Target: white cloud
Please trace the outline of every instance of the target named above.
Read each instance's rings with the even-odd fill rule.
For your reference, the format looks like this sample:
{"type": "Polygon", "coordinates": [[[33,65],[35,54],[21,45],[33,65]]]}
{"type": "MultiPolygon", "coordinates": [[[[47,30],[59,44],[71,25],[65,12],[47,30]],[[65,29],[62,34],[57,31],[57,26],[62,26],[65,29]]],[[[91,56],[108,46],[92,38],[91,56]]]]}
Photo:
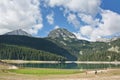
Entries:
{"type": "Polygon", "coordinates": [[[50,25],[54,24],[54,13],[52,11],[52,13],[46,16],[46,18],[49,24],[52,24],[50,25]]]}
{"type": "Polygon", "coordinates": [[[99,29],[100,27],[99,31],[100,29],[103,33],[102,34],[106,36],[106,35],[110,35],[120,32],[120,14],[118,14],[109,10],[103,10],[101,16],[102,14],[102,23],[99,24],[99,29]]]}
{"type": "Polygon", "coordinates": [[[80,31],[82,34],[83,35],[88,36],[89,33],[90,40],[94,41],[99,38],[106,36],[108,36],[118,33],[120,33],[120,14],[118,14],[109,10],[102,10],[101,17],[102,15],[102,19],[100,23],[99,21],[99,25],[97,22],[97,26],[99,26],[97,28],[89,26],[87,26],[81,27],[80,31]]]}
{"type": "Polygon", "coordinates": [[[84,26],[80,28],[80,33],[81,31],[82,35],[90,36],[92,34],[93,30],[94,29],[90,26],[84,26]]]}
{"type": "Polygon", "coordinates": [[[76,12],[80,12],[90,14],[96,14],[99,9],[100,3],[101,5],[101,0],[47,0],[47,4],[52,7],[57,6],[61,6],[65,8],[70,10],[71,11],[76,12]]]}
{"type": "Polygon", "coordinates": [[[80,13],[80,14],[77,15],[81,18],[82,21],[88,25],[91,25],[93,27],[97,26],[99,23],[99,19],[97,19],[93,17],[90,15],[88,15],[80,13]]]}
{"type": "Polygon", "coordinates": [[[57,6],[63,9],[62,11],[63,11],[65,17],[67,17],[67,21],[72,24],[78,29],[79,29],[81,30],[77,30],[79,31],[75,33],[77,37],[82,39],[86,39],[88,40],[87,38],[83,36],[83,35],[91,37],[92,32],[94,29],[99,23],[99,19],[96,19],[94,18],[96,15],[100,10],[100,8],[101,0],[48,0],[46,1],[48,5],[48,6],[53,7],[57,6]],[[88,25],[82,26],[81,23],[81,21],[88,25]],[[80,18],[81,20],[80,22],[80,18]]]}
{"type": "Polygon", "coordinates": [[[3,34],[9,31],[15,30],[17,29],[21,29],[19,28],[26,30],[27,32],[31,32],[31,34],[36,34],[38,30],[42,28],[43,27],[42,22],[42,14],[41,16],[39,7],[40,3],[39,0],[0,0],[0,34],[3,34]],[[36,26],[38,26],[39,24],[40,26],[36,28],[36,26]],[[2,31],[3,29],[4,31],[4,32],[2,31]],[[32,29],[32,33],[31,31],[32,29]]]}
{"type": "Polygon", "coordinates": [[[81,25],[80,26],[80,21],[78,19],[82,17],[84,19],[82,19],[85,23],[86,19],[88,19],[90,20],[87,20],[87,23],[92,24],[94,24],[94,26],[97,20],[93,21],[95,20],[91,17],[94,16],[99,12],[100,8],[101,0],[46,0],[46,4],[51,7],[53,7],[57,6],[63,9],[64,7],[64,11],[62,12],[64,12],[64,16],[67,17],[68,22],[71,23],[76,27],[80,27],[81,25]],[[79,16],[79,17],[76,15],[78,14],[82,14],[80,15],[79,16]],[[73,14],[76,13],[77,13],[77,14],[73,14]],[[90,18],[87,18],[88,17],[90,18]]]}
{"type": "Polygon", "coordinates": [[[53,7],[57,6],[62,8],[63,9],[62,11],[64,12],[64,16],[67,17],[67,21],[72,24],[79,29],[77,33],[76,31],[75,33],[78,38],[89,40],[87,39],[94,41],[98,38],[100,38],[104,36],[108,36],[118,33],[120,33],[120,14],[118,14],[109,10],[102,10],[104,9],[100,8],[101,0],[47,0],[47,2],[48,6],[53,7]],[[96,18],[96,14],[99,13],[101,15],[102,19],[98,18],[96,18]],[[81,20],[82,22],[84,25],[81,25],[81,20]]]}
{"type": "Polygon", "coordinates": [[[77,29],[80,25],[80,24],[79,20],[78,20],[76,15],[71,13],[67,16],[67,19],[70,24],[71,22],[77,29]]]}
{"type": "Polygon", "coordinates": [[[56,29],[61,28],[57,25],[53,28],[56,29]]]}
{"type": "Polygon", "coordinates": [[[73,32],[73,33],[78,39],[90,41],[91,40],[85,37],[79,32],[73,32]]]}
{"type": "Polygon", "coordinates": [[[29,29],[30,34],[31,33],[37,34],[39,29],[40,29],[44,26],[41,24],[37,24],[38,25],[35,25],[33,29],[31,29],[33,28],[29,29]]]}
{"type": "Polygon", "coordinates": [[[49,0],[45,1],[47,2],[49,6],[53,7],[57,6],[61,6],[67,3],[69,0],[49,0]]]}

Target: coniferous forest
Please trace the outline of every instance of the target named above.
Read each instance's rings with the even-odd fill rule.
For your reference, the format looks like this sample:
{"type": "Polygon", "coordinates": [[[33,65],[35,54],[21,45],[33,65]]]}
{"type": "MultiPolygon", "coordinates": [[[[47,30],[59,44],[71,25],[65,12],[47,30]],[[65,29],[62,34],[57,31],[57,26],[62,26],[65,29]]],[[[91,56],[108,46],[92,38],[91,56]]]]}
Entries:
{"type": "Polygon", "coordinates": [[[19,46],[12,45],[0,44],[0,59],[4,59],[15,60],[37,60],[48,61],[46,60],[51,61],[51,60],[58,61],[65,61],[66,59],[66,58],[59,55],[58,55],[48,52],[43,51],[30,48],[23,47],[19,46]]]}
{"type": "Polygon", "coordinates": [[[82,61],[120,61],[120,40],[119,38],[116,40],[109,42],[91,42],[83,40],[79,40],[73,39],[64,40],[61,38],[56,39],[46,38],[37,38],[24,36],[2,35],[0,37],[0,59],[8,59],[25,60],[35,60],[52,61],[62,61],[69,60],[73,61],[77,60],[82,61]]]}

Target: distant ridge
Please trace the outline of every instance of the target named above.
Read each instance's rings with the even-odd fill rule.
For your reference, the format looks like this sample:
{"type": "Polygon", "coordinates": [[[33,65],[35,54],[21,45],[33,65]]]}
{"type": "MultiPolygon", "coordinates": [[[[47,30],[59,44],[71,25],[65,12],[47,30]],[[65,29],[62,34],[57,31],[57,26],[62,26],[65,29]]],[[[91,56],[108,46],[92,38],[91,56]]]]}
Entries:
{"type": "Polygon", "coordinates": [[[29,34],[23,30],[21,29],[17,29],[19,30],[15,30],[4,34],[5,35],[18,35],[27,36],[31,37],[33,35],[29,34]]]}
{"type": "Polygon", "coordinates": [[[62,28],[57,28],[59,29],[52,30],[48,35],[48,37],[54,39],[58,38],[65,39],[73,39],[77,38],[74,34],[70,32],[66,29],[62,28]]]}

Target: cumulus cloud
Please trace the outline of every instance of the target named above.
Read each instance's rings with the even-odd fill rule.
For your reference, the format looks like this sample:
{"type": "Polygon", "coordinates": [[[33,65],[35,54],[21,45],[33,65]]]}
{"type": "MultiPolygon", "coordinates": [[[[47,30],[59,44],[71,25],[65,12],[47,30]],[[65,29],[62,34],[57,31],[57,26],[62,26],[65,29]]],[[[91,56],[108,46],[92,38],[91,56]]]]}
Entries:
{"type": "Polygon", "coordinates": [[[112,11],[108,10],[102,10],[104,9],[100,8],[101,0],[47,0],[47,2],[48,6],[53,7],[57,6],[61,7],[64,11],[64,16],[67,17],[67,21],[70,23],[71,23],[76,27],[78,27],[79,31],[74,33],[80,40],[80,38],[83,39],[95,41],[98,38],[105,37],[103,36],[108,36],[118,33],[120,33],[120,22],[119,24],[120,18],[120,14],[118,14],[112,11]],[[98,17],[98,18],[95,17],[98,12],[101,16],[101,18],[98,17]],[[81,26],[81,21],[84,24],[82,25],[81,26]]]}
{"type": "Polygon", "coordinates": [[[71,11],[76,12],[80,12],[90,14],[96,14],[96,13],[99,9],[99,8],[101,1],[102,0],[48,0],[46,1],[49,6],[53,7],[57,6],[61,6],[70,10],[71,11]]]}
{"type": "MultiPolygon", "coordinates": [[[[100,8],[100,5],[102,0],[42,0],[46,2],[45,3],[46,8],[52,7],[49,9],[56,7],[56,6],[60,8],[60,11],[63,11],[63,14],[66,18],[69,24],[70,24],[74,25],[77,30],[78,28],[78,31],[73,33],[80,39],[90,40],[94,41],[98,38],[100,38],[104,36],[109,36],[118,33],[120,33],[120,14],[117,13],[109,10],[104,10],[100,8]],[[97,12],[101,17],[102,18],[97,17],[96,19],[97,12]]],[[[23,29],[32,34],[37,34],[38,30],[42,29],[43,26],[42,21],[42,16],[40,6],[40,0],[0,0],[0,34],[3,34],[9,31],[15,30],[18,29],[23,29]]],[[[52,12],[52,13],[47,15],[46,18],[47,19],[49,24],[52,25],[54,24],[54,14],[56,14],[52,12]]],[[[54,28],[59,28],[59,26],[55,26],[54,28]]]]}
{"type": "Polygon", "coordinates": [[[88,25],[90,25],[94,27],[98,25],[100,20],[95,18],[90,15],[82,14],[84,13],[79,13],[78,15],[81,20],[88,25]]]}
{"type": "Polygon", "coordinates": [[[23,29],[32,34],[37,34],[37,31],[43,27],[42,20],[42,16],[40,12],[39,6],[40,4],[39,0],[1,0],[0,3],[0,34],[3,34],[9,31],[10,31],[18,29],[23,29]]]}
{"type": "Polygon", "coordinates": [[[86,36],[90,36],[93,31],[93,28],[90,26],[83,26],[85,27],[81,27],[80,30],[81,33],[86,36]]]}
{"type": "Polygon", "coordinates": [[[104,32],[103,35],[109,35],[120,32],[120,14],[118,14],[109,10],[103,10],[101,14],[102,16],[102,23],[99,24],[100,31],[101,30],[104,32]]]}
{"type": "Polygon", "coordinates": [[[52,24],[50,25],[54,24],[54,13],[52,11],[52,13],[46,16],[46,18],[49,24],[52,24]]]}
{"type": "Polygon", "coordinates": [[[82,35],[81,32],[73,32],[73,33],[77,38],[81,40],[85,40],[89,41],[91,40],[87,38],[82,35]]]}
{"type": "Polygon", "coordinates": [[[70,24],[71,22],[77,29],[80,25],[80,22],[78,20],[76,15],[71,13],[67,16],[67,19],[70,24]]]}
{"type": "Polygon", "coordinates": [[[57,25],[53,28],[56,29],[61,28],[57,25]]]}
{"type": "Polygon", "coordinates": [[[119,24],[120,18],[120,14],[118,14],[109,10],[102,10],[101,14],[102,18],[100,22],[95,24],[99,27],[96,28],[92,26],[88,25],[90,26],[86,26],[80,27],[80,32],[82,33],[78,35],[77,33],[77,36],[81,36],[81,34],[85,36],[89,36],[90,40],[94,41],[99,38],[112,35],[115,34],[116,34],[120,33],[120,22],[119,24]]]}
{"type": "Polygon", "coordinates": [[[64,14],[64,15],[67,19],[68,23],[73,24],[78,30],[79,28],[78,32],[74,32],[74,35],[75,33],[77,37],[83,39],[88,39],[84,36],[88,36],[91,37],[92,32],[94,29],[99,23],[99,19],[95,19],[96,14],[100,11],[100,8],[101,0],[46,0],[46,4],[51,7],[55,7],[57,6],[61,8],[62,8],[62,10],[64,14]],[[84,27],[83,25],[82,27],[81,22],[86,24],[84,27]]]}
{"type": "Polygon", "coordinates": [[[95,39],[97,37],[102,36],[100,37],[104,36],[108,36],[118,33],[120,33],[120,22],[119,24],[120,18],[120,14],[118,14],[109,10],[102,10],[101,16],[102,14],[102,19],[98,26],[99,26],[99,27],[95,29],[91,35],[91,39],[95,39]]]}

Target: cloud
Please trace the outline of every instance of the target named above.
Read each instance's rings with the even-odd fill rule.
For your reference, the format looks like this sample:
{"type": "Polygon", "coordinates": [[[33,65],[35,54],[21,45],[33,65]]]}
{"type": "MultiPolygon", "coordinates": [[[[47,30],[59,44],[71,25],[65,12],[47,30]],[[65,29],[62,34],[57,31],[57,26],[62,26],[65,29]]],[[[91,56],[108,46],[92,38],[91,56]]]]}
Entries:
{"type": "Polygon", "coordinates": [[[96,14],[96,13],[99,9],[100,3],[101,5],[101,0],[48,0],[46,1],[48,5],[52,7],[59,6],[66,8],[64,9],[69,9],[70,11],[77,12],[85,13],[90,14],[96,14]]]}
{"type": "MultiPolygon", "coordinates": [[[[120,22],[119,24],[120,18],[120,14],[118,14],[109,10],[102,10],[101,14],[102,18],[100,22],[95,24],[98,26],[97,28],[92,26],[91,25],[87,26],[80,27],[80,30],[81,34],[85,36],[89,36],[90,40],[94,41],[99,38],[112,35],[115,34],[116,34],[120,33],[120,22]]],[[[77,36],[81,36],[81,35],[77,35],[77,36]]]]}
{"type": "Polygon", "coordinates": [[[54,24],[54,13],[52,11],[52,13],[46,16],[46,18],[49,24],[52,24],[50,25],[54,24]]]}
{"type": "Polygon", "coordinates": [[[62,8],[63,13],[64,11],[64,16],[67,17],[67,21],[70,23],[71,23],[76,27],[80,27],[81,26],[80,23],[79,18],[82,18],[83,22],[85,22],[88,16],[89,18],[89,20],[88,22],[88,20],[87,21],[87,23],[92,24],[97,22],[93,20],[95,19],[92,19],[92,17],[96,15],[100,10],[100,8],[101,0],[46,0],[45,2],[48,6],[52,7],[52,8],[57,6],[58,7],[62,8]],[[79,16],[79,17],[76,15],[78,14],[82,14],[80,15],[79,16]],[[90,22],[89,21],[90,21],[92,20],[92,22],[90,22]],[[86,19],[84,18],[86,17],[86,19]]]}
{"type": "Polygon", "coordinates": [[[82,22],[83,21],[85,24],[90,25],[93,27],[96,27],[99,23],[100,20],[97,18],[92,17],[91,15],[87,15],[82,13],[79,13],[78,15],[82,22]]]}
{"type": "MultiPolygon", "coordinates": [[[[104,37],[105,36],[109,36],[118,33],[120,33],[120,14],[117,13],[109,10],[103,10],[100,6],[102,0],[43,0],[41,1],[45,1],[45,4],[46,8],[53,10],[52,8],[56,7],[59,7],[61,12],[62,10],[63,12],[63,16],[67,18],[68,23],[74,25],[77,31],[73,33],[80,39],[90,40],[94,41],[98,38],[104,37]],[[102,17],[100,18],[95,16],[98,14],[102,17]],[[49,8],[50,6],[51,8],[49,8]]],[[[0,34],[3,34],[10,31],[18,29],[23,29],[28,32],[32,34],[37,34],[40,29],[42,29],[43,25],[42,21],[43,21],[40,7],[41,3],[40,4],[41,0],[4,0],[0,0],[0,34]]],[[[52,25],[54,24],[54,14],[56,14],[52,12],[52,13],[47,15],[46,18],[49,24],[52,25]]],[[[54,28],[59,28],[59,26],[55,26],[54,28]]]]}
{"type": "Polygon", "coordinates": [[[39,0],[1,0],[0,3],[0,34],[3,34],[9,31],[15,30],[18,29],[23,29],[32,34],[37,34],[38,30],[42,28],[43,27],[42,20],[42,15],[41,15],[39,6],[40,4],[39,0]]]}
{"type": "Polygon", "coordinates": [[[102,0],[47,0],[46,2],[48,6],[52,7],[52,8],[57,6],[58,7],[62,8],[62,10],[64,14],[64,15],[67,19],[68,22],[72,24],[76,27],[77,27],[78,31],[79,32],[74,32],[75,35],[80,39],[80,38],[83,39],[95,41],[98,38],[105,37],[103,36],[108,36],[118,33],[120,33],[120,22],[119,24],[120,18],[120,14],[118,14],[114,12],[109,10],[105,10],[100,7],[102,0]],[[96,17],[97,13],[98,14],[102,17],[100,18],[101,17],[96,17]]]}
{"type": "Polygon", "coordinates": [[[79,32],[73,32],[73,33],[78,39],[90,41],[91,40],[85,37],[79,32]]]}
{"type": "Polygon", "coordinates": [[[84,26],[80,28],[80,31],[82,35],[89,36],[92,34],[93,30],[93,28],[92,27],[88,25],[89,26],[84,26]]]}
{"type": "Polygon", "coordinates": [[[80,25],[80,22],[78,20],[76,15],[71,13],[67,16],[67,19],[70,24],[71,22],[77,29],[80,25]]]}
{"type": "Polygon", "coordinates": [[[29,32],[32,33],[37,34],[39,29],[40,29],[44,26],[42,24],[38,24],[34,26],[34,28],[29,29],[29,32]]]}
{"type": "Polygon", "coordinates": [[[91,37],[92,32],[94,29],[99,23],[99,19],[97,19],[95,18],[96,14],[100,12],[100,8],[101,0],[46,0],[46,4],[51,7],[52,7],[52,8],[57,6],[58,7],[62,8],[62,10],[64,14],[64,15],[67,19],[68,23],[69,23],[74,25],[76,29],[79,29],[78,32],[74,32],[79,39],[82,38],[80,39],[84,39],[88,40],[85,36],[89,37],[87,36],[91,37]],[[81,25],[83,24],[87,24],[85,25],[81,25]],[[81,23],[82,21],[82,24],[81,23]]]}
{"type": "Polygon", "coordinates": [[[120,18],[120,14],[118,14],[109,10],[102,10],[101,17],[102,15],[102,19],[98,26],[100,26],[94,30],[91,36],[91,39],[95,39],[97,35],[98,36],[102,36],[100,37],[108,36],[118,33],[120,33],[120,22],[119,24],[120,18]]]}
{"type": "Polygon", "coordinates": [[[102,16],[102,21],[100,22],[103,22],[99,24],[100,31],[101,30],[104,32],[103,35],[106,35],[104,36],[109,35],[110,35],[120,32],[120,14],[118,14],[109,10],[103,10],[101,14],[102,16]]]}
{"type": "Polygon", "coordinates": [[[61,28],[57,25],[53,28],[56,29],[61,28]]]}

